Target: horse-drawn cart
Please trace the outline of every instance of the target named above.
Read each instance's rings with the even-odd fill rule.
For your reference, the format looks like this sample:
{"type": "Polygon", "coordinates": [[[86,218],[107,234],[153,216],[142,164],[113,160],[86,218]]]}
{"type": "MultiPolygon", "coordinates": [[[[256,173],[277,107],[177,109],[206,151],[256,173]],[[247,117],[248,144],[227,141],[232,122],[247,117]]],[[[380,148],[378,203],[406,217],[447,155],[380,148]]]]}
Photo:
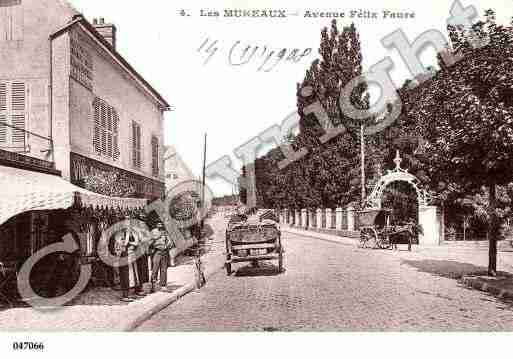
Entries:
{"type": "Polygon", "coordinates": [[[241,218],[240,222],[235,220],[229,223],[226,233],[226,249],[227,255],[225,265],[227,275],[232,274],[232,264],[243,262],[251,262],[256,267],[259,261],[278,260],[278,270],[281,274],[283,270],[283,254],[284,252],[281,240],[281,233],[277,222],[269,219],[253,219],[241,218]]]}
{"type": "Polygon", "coordinates": [[[397,244],[407,244],[410,252],[411,246],[416,242],[417,234],[421,231],[420,226],[412,222],[401,225],[392,225],[390,220],[391,214],[391,210],[383,209],[369,209],[359,212],[360,232],[360,246],[363,248],[378,248],[382,249],[397,248],[397,244]]]}

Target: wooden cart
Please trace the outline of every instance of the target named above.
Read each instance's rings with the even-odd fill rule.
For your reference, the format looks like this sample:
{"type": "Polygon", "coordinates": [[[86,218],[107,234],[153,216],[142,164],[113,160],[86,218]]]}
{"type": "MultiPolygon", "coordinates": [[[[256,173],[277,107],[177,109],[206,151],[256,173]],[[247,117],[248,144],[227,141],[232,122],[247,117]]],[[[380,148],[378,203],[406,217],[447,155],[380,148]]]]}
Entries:
{"type": "Polygon", "coordinates": [[[278,260],[278,272],[283,272],[283,254],[284,252],[281,241],[281,233],[278,225],[275,221],[269,220],[263,220],[255,222],[248,221],[230,225],[226,233],[226,260],[225,264],[227,275],[231,275],[232,271],[232,264],[243,262],[251,262],[256,266],[260,260],[278,260]]]}

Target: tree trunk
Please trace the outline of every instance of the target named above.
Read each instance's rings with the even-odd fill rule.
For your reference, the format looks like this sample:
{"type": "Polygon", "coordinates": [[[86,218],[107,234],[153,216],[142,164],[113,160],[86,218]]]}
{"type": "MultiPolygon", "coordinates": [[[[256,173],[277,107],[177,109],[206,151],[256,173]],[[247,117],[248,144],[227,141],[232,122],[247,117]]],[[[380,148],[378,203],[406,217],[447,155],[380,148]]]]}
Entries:
{"type": "Polygon", "coordinates": [[[366,197],[367,199],[366,190],[366,182],[365,161],[365,128],[363,123],[361,124],[360,133],[360,140],[361,162],[361,189],[362,205],[365,205],[366,197]]]}
{"type": "Polygon", "coordinates": [[[489,248],[489,256],[488,275],[495,277],[497,274],[497,244],[498,226],[498,222],[496,216],[496,184],[492,181],[489,187],[489,224],[488,228],[489,248]]]}

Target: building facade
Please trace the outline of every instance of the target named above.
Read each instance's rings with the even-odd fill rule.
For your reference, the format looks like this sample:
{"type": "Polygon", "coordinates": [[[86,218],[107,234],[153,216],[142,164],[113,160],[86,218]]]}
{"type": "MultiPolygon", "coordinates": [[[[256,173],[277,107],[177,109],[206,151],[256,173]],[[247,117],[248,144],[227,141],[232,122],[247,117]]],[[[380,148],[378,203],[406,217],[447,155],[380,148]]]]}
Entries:
{"type": "Polygon", "coordinates": [[[170,106],[115,49],[117,28],[101,19],[89,22],[66,2],[59,0],[0,0],[0,112],[0,149],[53,163],[56,170],[60,171],[63,178],[75,184],[105,195],[154,199],[164,195],[163,129],[164,113],[170,106]]]}
{"type": "Polygon", "coordinates": [[[169,104],[116,50],[116,27],[101,19],[90,22],[64,0],[0,0],[0,193],[3,199],[0,203],[0,265],[16,270],[25,259],[47,245],[62,240],[62,235],[72,231],[79,245],[82,257],[97,259],[97,246],[101,229],[130,215],[141,213],[148,202],[163,197],[165,193],[164,148],[164,114],[169,108],[169,104]]]}

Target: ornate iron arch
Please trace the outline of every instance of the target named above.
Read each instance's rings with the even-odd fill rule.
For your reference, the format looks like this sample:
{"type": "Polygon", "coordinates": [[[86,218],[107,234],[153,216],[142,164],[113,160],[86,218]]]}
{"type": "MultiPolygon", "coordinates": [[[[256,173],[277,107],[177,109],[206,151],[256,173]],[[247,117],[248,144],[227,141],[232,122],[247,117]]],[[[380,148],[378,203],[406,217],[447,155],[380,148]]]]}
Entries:
{"type": "Polygon", "coordinates": [[[402,159],[398,150],[394,162],[396,165],[395,169],[387,171],[387,174],[381,177],[376,184],[371,194],[368,196],[366,206],[373,208],[381,208],[382,204],[383,192],[388,185],[394,182],[400,181],[409,183],[416,191],[419,206],[426,206],[430,204],[433,198],[431,194],[423,188],[419,179],[415,176],[409,173],[408,170],[401,168],[402,159]]]}

